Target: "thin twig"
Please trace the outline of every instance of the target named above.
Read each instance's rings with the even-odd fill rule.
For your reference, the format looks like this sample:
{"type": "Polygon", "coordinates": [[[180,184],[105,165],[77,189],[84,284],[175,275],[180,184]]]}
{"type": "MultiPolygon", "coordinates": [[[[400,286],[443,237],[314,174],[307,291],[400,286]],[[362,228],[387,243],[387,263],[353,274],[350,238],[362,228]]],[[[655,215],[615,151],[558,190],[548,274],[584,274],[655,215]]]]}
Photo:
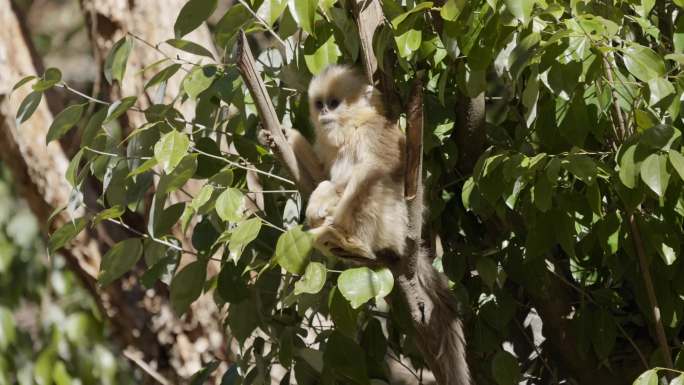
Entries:
{"type": "Polygon", "coordinates": [[[124,356],[135,364],[157,382],[162,385],[171,385],[171,382],[169,381],[147,363],[137,356],[132,352],[127,349],[122,352],[124,356]]]}
{"type": "Polygon", "coordinates": [[[259,22],[282,46],[283,50],[286,48],[286,44],[278,34],[270,27],[268,23],[264,20],[253,10],[251,8],[244,0],[238,0],[259,22]]]}
{"type": "Polygon", "coordinates": [[[192,151],[194,151],[202,155],[215,159],[220,160],[226,163],[235,167],[262,174],[284,182],[292,185],[296,185],[293,181],[265,171],[252,167],[245,166],[238,163],[230,160],[223,157],[208,153],[200,150],[195,147],[191,147],[192,151]]]}

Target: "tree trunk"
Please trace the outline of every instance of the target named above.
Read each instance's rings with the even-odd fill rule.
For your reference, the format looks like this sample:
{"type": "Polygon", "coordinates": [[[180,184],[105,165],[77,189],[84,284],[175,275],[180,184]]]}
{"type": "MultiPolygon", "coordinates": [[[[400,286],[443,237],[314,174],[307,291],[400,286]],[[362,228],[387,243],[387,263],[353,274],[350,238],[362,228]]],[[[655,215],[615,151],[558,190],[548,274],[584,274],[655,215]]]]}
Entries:
{"type": "MultiPolygon", "coordinates": [[[[86,230],[63,253],[69,266],[91,292],[104,314],[110,320],[115,338],[127,351],[126,355],[150,375],[149,382],[155,377],[156,382],[179,383],[201,368],[202,364],[225,355],[223,337],[217,316],[218,312],[209,295],[197,302],[182,321],[172,313],[164,286],[148,291],[138,282],[138,274],[132,273],[104,288],[99,287],[96,282],[101,256],[111,244],[101,241],[122,239],[118,229],[100,228],[96,240],[86,230]]],[[[12,85],[25,75],[35,74],[35,68],[40,66],[30,54],[30,38],[23,33],[10,0],[0,0],[0,22],[3,26],[0,30],[0,155],[13,174],[18,187],[46,232],[51,232],[70,220],[66,213],[61,213],[48,225],[48,218],[55,208],[65,207],[72,189],[64,178],[69,161],[56,141],[45,147],[45,137],[53,116],[45,102],[38,107],[31,118],[18,127],[15,120],[15,114],[21,102],[31,90],[28,84],[10,95],[12,85]]],[[[173,9],[169,3],[159,9],[173,9]]],[[[117,3],[133,4],[129,1],[117,3]]],[[[158,26],[157,22],[148,24],[158,26]]]]}

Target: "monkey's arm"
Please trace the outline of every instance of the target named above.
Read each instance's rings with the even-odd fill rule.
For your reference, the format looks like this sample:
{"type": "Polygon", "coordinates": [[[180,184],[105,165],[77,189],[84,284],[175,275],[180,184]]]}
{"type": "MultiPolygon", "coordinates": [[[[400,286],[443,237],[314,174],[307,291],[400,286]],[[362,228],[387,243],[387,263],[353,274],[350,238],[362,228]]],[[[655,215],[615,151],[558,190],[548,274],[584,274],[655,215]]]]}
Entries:
{"type": "Polygon", "coordinates": [[[315,153],[313,148],[306,138],[296,130],[287,128],[283,130],[296,156],[304,168],[312,178],[316,184],[321,182],[326,179],[322,164],[315,153]]]}
{"type": "MultiPolygon", "coordinates": [[[[296,157],[299,168],[304,170],[311,178],[316,185],[325,179],[325,173],[322,165],[311,145],[303,135],[296,130],[289,128],[283,128],[283,133],[285,136],[296,157]]],[[[277,147],[274,142],[272,135],[268,130],[261,129],[258,134],[260,143],[265,146],[269,147],[273,151],[277,151],[277,147]]]]}

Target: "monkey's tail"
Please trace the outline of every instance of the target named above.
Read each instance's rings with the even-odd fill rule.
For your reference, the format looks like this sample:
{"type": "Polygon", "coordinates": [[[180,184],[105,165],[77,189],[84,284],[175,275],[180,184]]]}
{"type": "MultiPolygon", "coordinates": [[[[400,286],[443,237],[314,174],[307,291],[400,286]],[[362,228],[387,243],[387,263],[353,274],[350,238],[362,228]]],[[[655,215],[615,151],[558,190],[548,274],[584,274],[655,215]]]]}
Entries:
{"type": "Polygon", "coordinates": [[[433,267],[425,251],[421,249],[416,262],[416,278],[417,283],[414,294],[424,292],[416,297],[428,298],[430,300],[418,302],[418,310],[422,318],[420,322],[415,323],[418,340],[418,346],[426,360],[433,362],[426,362],[433,372],[440,385],[468,385],[472,384],[466,359],[465,342],[461,320],[458,311],[457,301],[448,286],[448,279],[433,267]]]}

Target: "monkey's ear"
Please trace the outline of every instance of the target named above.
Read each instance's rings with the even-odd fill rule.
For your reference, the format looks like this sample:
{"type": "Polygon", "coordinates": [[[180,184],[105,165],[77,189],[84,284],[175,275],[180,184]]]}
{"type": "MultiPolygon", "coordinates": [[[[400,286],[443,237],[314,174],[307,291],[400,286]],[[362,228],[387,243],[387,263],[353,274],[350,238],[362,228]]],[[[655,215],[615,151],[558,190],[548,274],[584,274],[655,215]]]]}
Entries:
{"type": "Polygon", "coordinates": [[[378,89],[371,85],[366,85],[364,96],[365,96],[367,100],[372,100],[381,96],[380,92],[378,89]]]}

